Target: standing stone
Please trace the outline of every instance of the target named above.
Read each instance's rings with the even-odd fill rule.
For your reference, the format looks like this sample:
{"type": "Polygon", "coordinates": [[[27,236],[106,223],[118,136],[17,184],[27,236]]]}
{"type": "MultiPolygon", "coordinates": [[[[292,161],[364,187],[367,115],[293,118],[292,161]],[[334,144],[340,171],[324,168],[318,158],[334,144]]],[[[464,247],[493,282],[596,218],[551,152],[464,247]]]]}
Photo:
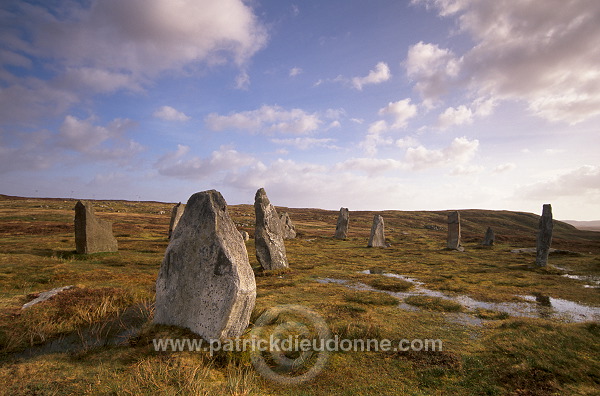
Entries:
{"type": "Polygon", "coordinates": [[[552,209],[550,204],[544,204],[543,207],[542,215],[539,222],[539,228],[537,237],[536,258],[536,266],[546,266],[550,249],[553,229],[553,224],[552,209]]]}
{"type": "Polygon", "coordinates": [[[114,237],[112,231],[112,223],[108,221],[97,218],[93,207],[90,203],[86,202],[78,201],[75,207],[75,217],[74,222],[76,250],[78,254],[86,254],[102,252],[115,252],[118,250],[117,241],[114,237]]]}
{"type": "Polygon", "coordinates": [[[388,247],[385,241],[384,226],[384,221],[382,215],[374,215],[370,238],[368,243],[368,247],[388,247]]]}
{"type": "Polygon", "coordinates": [[[186,205],[182,205],[180,201],[178,204],[177,204],[172,208],[169,229],[168,238],[171,239],[173,232],[175,229],[180,220],[180,219],[183,214],[186,205]]]}
{"type": "Polygon", "coordinates": [[[453,250],[464,251],[464,249],[461,245],[460,215],[458,211],[454,211],[448,214],[448,229],[447,248],[453,250]]]}
{"type": "Polygon", "coordinates": [[[282,230],[282,235],[284,239],[294,239],[296,236],[296,232],[295,227],[289,216],[288,212],[284,212],[280,215],[280,219],[282,230]]]}
{"type": "Polygon", "coordinates": [[[488,227],[483,240],[482,245],[487,246],[493,246],[495,241],[495,235],[491,227],[488,227]]]}
{"type": "Polygon", "coordinates": [[[246,230],[241,230],[240,233],[244,241],[248,241],[249,240],[249,236],[248,232],[244,231],[246,230]]]}
{"type": "Polygon", "coordinates": [[[256,192],[254,204],[256,221],[255,230],[255,239],[256,257],[263,269],[268,270],[280,269],[289,267],[282,235],[282,226],[278,215],[275,208],[270,202],[263,187],[256,192]]]}
{"type": "Polygon", "coordinates": [[[343,206],[340,210],[337,221],[335,234],[334,237],[336,239],[346,239],[348,230],[349,220],[349,212],[348,208],[343,208],[343,206]]]}
{"type": "Polygon", "coordinates": [[[154,322],[160,324],[173,325],[187,328],[207,340],[213,340],[240,336],[247,327],[256,300],[256,283],[243,240],[228,213],[226,202],[218,191],[211,190],[193,194],[189,199],[185,211],[173,233],[160,268],[156,284],[156,298],[154,322]]]}

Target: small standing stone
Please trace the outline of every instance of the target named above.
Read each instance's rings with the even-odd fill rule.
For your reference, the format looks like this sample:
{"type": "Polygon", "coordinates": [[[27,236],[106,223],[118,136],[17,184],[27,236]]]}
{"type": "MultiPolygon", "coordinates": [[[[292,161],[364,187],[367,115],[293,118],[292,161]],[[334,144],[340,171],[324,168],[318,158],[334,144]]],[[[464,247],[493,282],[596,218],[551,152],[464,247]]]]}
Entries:
{"type": "Polygon", "coordinates": [[[370,238],[368,243],[368,247],[388,247],[385,241],[384,226],[384,221],[382,215],[374,215],[370,238]]]}
{"type": "Polygon", "coordinates": [[[282,228],[282,234],[284,239],[294,239],[296,236],[296,232],[295,227],[288,213],[284,212],[280,214],[280,220],[282,228]]]}
{"type": "Polygon", "coordinates": [[[263,269],[268,270],[281,269],[289,267],[282,235],[282,226],[279,217],[275,208],[270,202],[263,187],[256,191],[254,204],[256,222],[255,229],[255,247],[257,259],[263,269]]]}
{"type": "Polygon", "coordinates": [[[171,212],[171,216],[169,228],[168,238],[171,239],[173,232],[175,229],[180,219],[183,214],[185,207],[185,205],[182,205],[180,201],[178,204],[174,205],[171,212]]]}
{"type": "Polygon", "coordinates": [[[187,328],[209,341],[240,336],[247,327],[256,300],[256,285],[253,271],[249,262],[245,245],[228,212],[226,202],[218,191],[212,190],[193,194],[188,201],[183,215],[169,242],[156,282],[156,298],[154,323],[172,325],[187,328]]]}
{"type": "Polygon", "coordinates": [[[346,239],[348,230],[349,220],[349,212],[348,208],[343,208],[343,206],[340,210],[337,221],[335,234],[334,237],[336,239],[346,239]]]}
{"type": "Polygon", "coordinates": [[[488,227],[483,240],[482,245],[487,246],[493,246],[495,241],[495,235],[491,227],[488,227]]]}
{"type": "Polygon", "coordinates": [[[536,255],[536,265],[541,267],[546,266],[551,245],[553,228],[553,222],[552,209],[550,204],[544,204],[542,214],[540,218],[537,238],[536,255]]]}
{"type": "Polygon", "coordinates": [[[249,240],[249,236],[248,232],[244,231],[246,230],[241,230],[240,233],[244,241],[248,241],[249,240]]]}
{"type": "Polygon", "coordinates": [[[112,223],[96,217],[93,206],[87,202],[78,201],[75,207],[75,217],[74,222],[76,250],[78,254],[86,254],[102,252],[116,252],[118,249],[117,241],[114,237],[112,231],[112,223]]]}
{"type": "Polygon", "coordinates": [[[447,249],[453,250],[464,251],[464,249],[461,245],[461,236],[460,219],[460,215],[458,211],[453,211],[448,214],[448,228],[447,249]]]}

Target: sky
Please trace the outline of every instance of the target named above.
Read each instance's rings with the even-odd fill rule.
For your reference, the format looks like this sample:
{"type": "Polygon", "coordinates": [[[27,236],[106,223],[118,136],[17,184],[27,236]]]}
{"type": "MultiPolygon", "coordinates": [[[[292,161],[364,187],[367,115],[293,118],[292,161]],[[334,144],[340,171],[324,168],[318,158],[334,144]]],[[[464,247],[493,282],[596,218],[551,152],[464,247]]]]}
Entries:
{"type": "Polygon", "coordinates": [[[406,210],[493,209],[540,213],[543,203],[552,203],[555,219],[600,220],[600,2],[596,0],[372,0],[84,0],[2,1],[0,5],[0,193],[20,196],[184,202],[195,192],[212,189],[220,191],[229,204],[252,203],[256,190],[264,186],[272,203],[278,206],[360,210],[406,210]]]}

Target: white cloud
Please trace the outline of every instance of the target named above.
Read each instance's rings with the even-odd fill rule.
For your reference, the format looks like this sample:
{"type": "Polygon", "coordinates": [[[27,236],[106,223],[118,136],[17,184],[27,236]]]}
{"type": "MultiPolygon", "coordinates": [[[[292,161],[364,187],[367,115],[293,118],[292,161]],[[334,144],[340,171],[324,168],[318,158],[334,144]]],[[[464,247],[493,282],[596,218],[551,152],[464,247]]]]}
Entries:
{"type": "Polygon", "coordinates": [[[400,148],[405,148],[418,146],[419,144],[418,140],[415,138],[411,136],[406,136],[408,137],[401,138],[397,140],[396,139],[395,145],[400,148]]]}
{"type": "Polygon", "coordinates": [[[461,137],[454,139],[448,147],[441,149],[428,149],[423,146],[411,147],[407,149],[404,161],[411,169],[418,170],[447,165],[463,165],[472,159],[476,152],[479,146],[479,140],[469,140],[465,137],[461,137]]]}
{"type": "Polygon", "coordinates": [[[359,145],[368,155],[372,156],[377,153],[377,147],[381,145],[389,145],[393,144],[393,140],[389,137],[382,136],[382,133],[388,130],[389,128],[387,124],[384,120],[380,120],[370,124],[367,134],[364,139],[359,145]]]}
{"type": "Polygon", "coordinates": [[[452,81],[456,78],[460,68],[460,61],[449,49],[441,49],[437,45],[420,42],[409,48],[407,58],[405,64],[408,77],[415,82],[415,88],[424,100],[425,105],[431,107],[443,95],[447,93],[450,88],[452,81]]]}
{"type": "Polygon", "coordinates": [[[235,88],[241,90],[246,90],[249,88],[250,84],[250,77],[247,73],[246,71],[241,71],[236,77],[235,84],[235,88]]]}
{"type": "Polygon", "coordinates": [[[416,81],[416,88],[426,100],[436,99],[453,87],[460,86],[476,96],[504,100],[525,101],[532,113],[551,121],[562,121],[573,124],[589,119],[600,114],[600,73],[597,66],[600,62],[600,48],[596,38],[600,36],[600,1],[574,0],[566,4],[560,0],[533,1],[413,0],[413,2],[437,9],[441,16],[451,16],[457,19],[460,30],[470,35],[475,45],[464,53],[456,67],[451,66],[456,57],[450,51],[439,49],[436,45],[419,43],[410,49],[407,61],[407,74],[416,81]],[[468,78],[461,79],[447,77],[460,74],[468,78]],[[448,66],[456,71],[448,74],[448,66]]]}
{"type": "Polygon", "coordinates": [[[300,68],[298,67],[294,67],[290,69],[289,74],[290,77],[294,77],[302,73],[304,71],[300,68]]]}
{"type": "Polygon", "coordinates": [[[285,110],[278,106],[269,106],[265,105],[256,110],[240,112],[224,116],[214,113],[209,114],[204,121],[211,130],[220,131],[228,129],[234,129],[257,133],[273,134],[277,133],[292,134],[306,134],[317,130],[322,122],[317,114],[310,114],[300,109],[285,110]]]}
{"type": "Polygon", "coordinates": [[[363,86],[369,84],[378,84],[386,81],[390,79],[391,75],[390,70],[388,66],[385,62],[380,62],[375,66],[374,70],[371,70],[367,76],[361,77],[355,77],[351,80],[353,87],[359,90],[362,90],[363,86]]]}
{"type": "Polygon", "coordinates": [[[390,115],[394,118],[394,122],[391,126],[392,129],[398,129],[406,127],[408,120],[416,116],[417,112],[417,106],[411,103],[411,99],[407,98],[396,102],[391,102],[385,107],[379,110],[378,114],[383,116],[384,115],[390,115]]]}
{"type": "Polygon", "coordinates": [[[485,168],[483,166],[475,165],[457,165],[451,172],[450,174],[456,176],[470,175],[482,173],[485,168]]]}
{"type": "Polygon", "coordinates": [[[207,158],[203,158],[195,156],[188,159],[183,158],[189,153],[189,146],[179,145],[176,151],[168,153],[162,156],[155,164],[155,166],[161,175],[186,179],[192,179],[197,180],[211,178],[220,173],[234,171],[257,162],[251,155],[241,153],[230,147],[223,146],[213,152],[207,158]]]}
{"type": "Polygon", "coordinates": [[[451,126],[458,125],[471,124],[473,121],[473,114],[471,110],[464,105],[460,105],[460,106],[456,108],[450,107],[445,110],[438,118],[438,128],[445,129],[451,126]]]}
{"type": "Polygon", "coordinates": [[[538,199],[546,201],[550,201],[559,197],[577,197],[585,195],[591,195],[600,198],[600,166],[594,166],[586,165],[562,174],[552,179],[521,188],[517,193],[531,199],[538,199]]]}
{"type": "Polygon", "coordinates": [[[334,169],[340,171],[347,171],[351,170],[364,172],[372,176],[373,175],[380,174],[392,170],[404,168],[404,164],[400,161],[392,159],[364,158],[351,158],[335,165],[334,169]]]}
{"type": "Polygon", "coordinates": [[[163,106],[156,110],[153,114],[154,117],[169,121],[186,121],[191,118],[184,113],[170,106],[163,106]]]}
{"type": "Polygon", "coordinates": [[[563,153],[566,151],[563,149],[546,149],[545,148],[544,153],[548,155],[553,155],[563,153]]]}
{"type": "Polygon", "coordinates": [[[271,139],[272,143],[288,146],[292,146],[297,148],[301,150],[305,150],[309,148],[315,147],[336,148],[338,147],[332,144],[335,140],[331,138],[319,138],[301,137],[296,138],[280,139],[271,139]]]}
{"type": "Polygon", "coordinates": [[[513,170],[517,167],[516,164],[508,162],[510,163],[507,163],[501,164],[495,167],[492,171],[494,173],[500,173],[507,172],[513,170]]]}

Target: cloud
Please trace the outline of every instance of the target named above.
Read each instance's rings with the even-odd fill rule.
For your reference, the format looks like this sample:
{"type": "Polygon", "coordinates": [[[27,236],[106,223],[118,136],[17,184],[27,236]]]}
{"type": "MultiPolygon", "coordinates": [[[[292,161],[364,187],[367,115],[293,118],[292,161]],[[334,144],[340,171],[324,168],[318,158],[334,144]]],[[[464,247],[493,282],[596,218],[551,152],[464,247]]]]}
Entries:
{"type": "Polygon", "coordinates": [[[161,175],[186,179],[197,180],[211,178],[216,178],[216,174],[221,174],[225,172],[235,171],[246,166],[253,164],[257,161],[250,155],[241,153],[232,148],[226,146],[222,146],[217,150],[213,151],[210,156],[203,158],[197,156],[187,159],[185,159],[190,150],[189,146],[182,145],[178,145],[177,150],[165,154],[154,165],[158,170],[161,175]]]}
{"type": "Polygon", "coordinates": [[[386,81],[390,79],[391,75],[390,70],[388,66],[385,62],[379,62],[375,67],[375,69],[370,71],[368,75],[363,77],[355,77],[351,79],[352,85],[357,89],[361,91],[364,85],[373,84],[378,84],[386,81]]]}
{"type": "Polygon", "coordinates": [[[500,173],[507,172],[513,170],[517,167],[516,164],[512,163],[506,163],[498,165],[491,171],[494,173],[500,173]]]}
{"type": "Polygon", "coordinates": [[[317,130],[322,122],[317,114],[310,114],[300,109],[296,109],[286,110],[278,106],[269,106],[265,105],[256,110],[233,113],[225,116],[214,113],[209,114],[205,119],[206,124],[210,129],[215,131],[230,130],[240,130],[255,133],[273,134],[277,133],[292,134],[306,134],[317,130]]]}
{"type": "Polygon", "coordinates": [[[364,172],[371,176],[393,170],[405,168],[405,165],[400,161],[392,159],[364,158],[351,158],[335,165],[334,169],[340,171],[347,171],[351,170],[364,172]]]}
{"type": "Polygon", "coordinates": [[[449,165],[463,165],[472,159],[476,152],[479,146],[479,140],[469,140],[465,137],[460,137],[454,139],[448,147],[441,149],[428,149],[423,146],[413,147],[408,148],[405,155],[404,161],[412,170],[420,170],[428,168],[449,165]]]}
{"type": "Polygon", "coordinates": [[[385,107],[379,110],[378,114],[383,116],[384,115],[390,115],[394,118],[394,122],[391,126],[392,129],[398,129],[406,127],[408,120],[416,116],[417,112],[417,106],[410,103],[411,99],[407,98],[396,102],[391,102],[385,107]]]}
{"type": "Polygon", "coordinates": [[[394,141],[389,137],[385,137],[381,135],[390,128],[389,127],[385,120],[380,120],[370,124],[367,134],[362,142],[359,143],[359,147],[365,150],[366,153],[371,156],[375,155],[377,152],[377,147],[383,145],[391,145],[394,141]]]}
{"type": "Polygon", "coordinates": [[[600,166],[594,166],[586,165],[570,171],[551,179],[538,183],[520,188],[517,193],[518,196],[524,196],[528,198],[549,201],[559,197],[577,197],[585,195],[590,195],[600,198],[600,166]]]}
{"type": "Polygon", "coordinates": [[[249,89],[250,83],[250,76],[244,71],[241,72],[241,73],[236,76],[235,85],[236,89],[245,90],[249,89]]]}
{"type": "Polygon", "coordinates": [[[0,129],[0,174],[15,171],[27,171],[48,169],[56,163],[59,158],[58,153],[55,146],[50,143],[52,135],[50,131],[46,130],[36,131],[28,133],[8,134],[0,129]],[[9,144],[9,136],[13,143],[9,144]]]}
{"type": "Polygon", "coordinates": [[[415,82],[415,88],[420,94],[423,99],[426,106],[430,107],[449,91],[451,87],[452,81],[456,78],[460,68],[460,60],[450,50],[438,48],[438,45],[419,42],[409,48],[405,64],[408,77],[415,82]]]}
{"type": "Polygon", "coordinates": [[[468,34],[475,44],[459,58],[446,49],[441,49],[437,45],[420,43],[410,48],[407,60],[407,73],[415,82],[415,87],[427,101],[435,100],[454,87],[465,88],[471,95],[499,100],[525,101],[531,113],[551,121],[560,121],[573,124],[592,118],[600,114],[600,75],[597,66],[600,62],[600,49],[596,39],[600,34],[600,3],[586,0],[574,0],[566,4],[560,0],[537,1],[496,1],[490,2],[471,0],[450,1],[446,0],[412,0],[417,4],[423,4],[438,11],[441,16],[456,18],[460,31],[468,34]]]}
{"type": "Polygon", "coordinates": [[[294,67],[290,69],[289,74],[290,77],[294,77],[302,73],[304,71],[300,68],[298,67],[294,67]]]}
{"type": "Polygon", "coordinates": [[[400,148],[405,148],[418,146],[419,144],[418,140],[412,136],[408,136],[403,138],[396,140],[395,145],[400,148]]]}
{"type": "Polygon", "coordinates": [[[315,147],[336,148],[338,147],[330,143],[335,142],[335,139],[329,138],[317,138],[301,137],[296,138],[282,139],[271,139],[272,143],[288,146],[292,146],[297,148],[301,150],[305,150],[309,148],[315,147]]]}
{"type": "Polygon", "coordinates": [[[460,176],[478,174],[482,172],[483,172],[484,168],[483,166],[475,165],[457,165],[451,172],[450,174],[454,176],[460,176]]]}
{"type": "Polygon", "coordinates": [[[156,110],[153,114],[154,117],[162,119],[168,121],[185,121],[190,120],[190,117],[185,114],[186,113],[181,112],[170,106],[163,106],[156,110]]]}
{"type": "Polygon", "coordinates": [[[445,110],[438,118],[438,128],[445,129],[451,126],[458,125],[471,124],[473,121],[473,114],[471,110],[465,106],[463,105],[456,108],[450,107],[445,110]]]}

